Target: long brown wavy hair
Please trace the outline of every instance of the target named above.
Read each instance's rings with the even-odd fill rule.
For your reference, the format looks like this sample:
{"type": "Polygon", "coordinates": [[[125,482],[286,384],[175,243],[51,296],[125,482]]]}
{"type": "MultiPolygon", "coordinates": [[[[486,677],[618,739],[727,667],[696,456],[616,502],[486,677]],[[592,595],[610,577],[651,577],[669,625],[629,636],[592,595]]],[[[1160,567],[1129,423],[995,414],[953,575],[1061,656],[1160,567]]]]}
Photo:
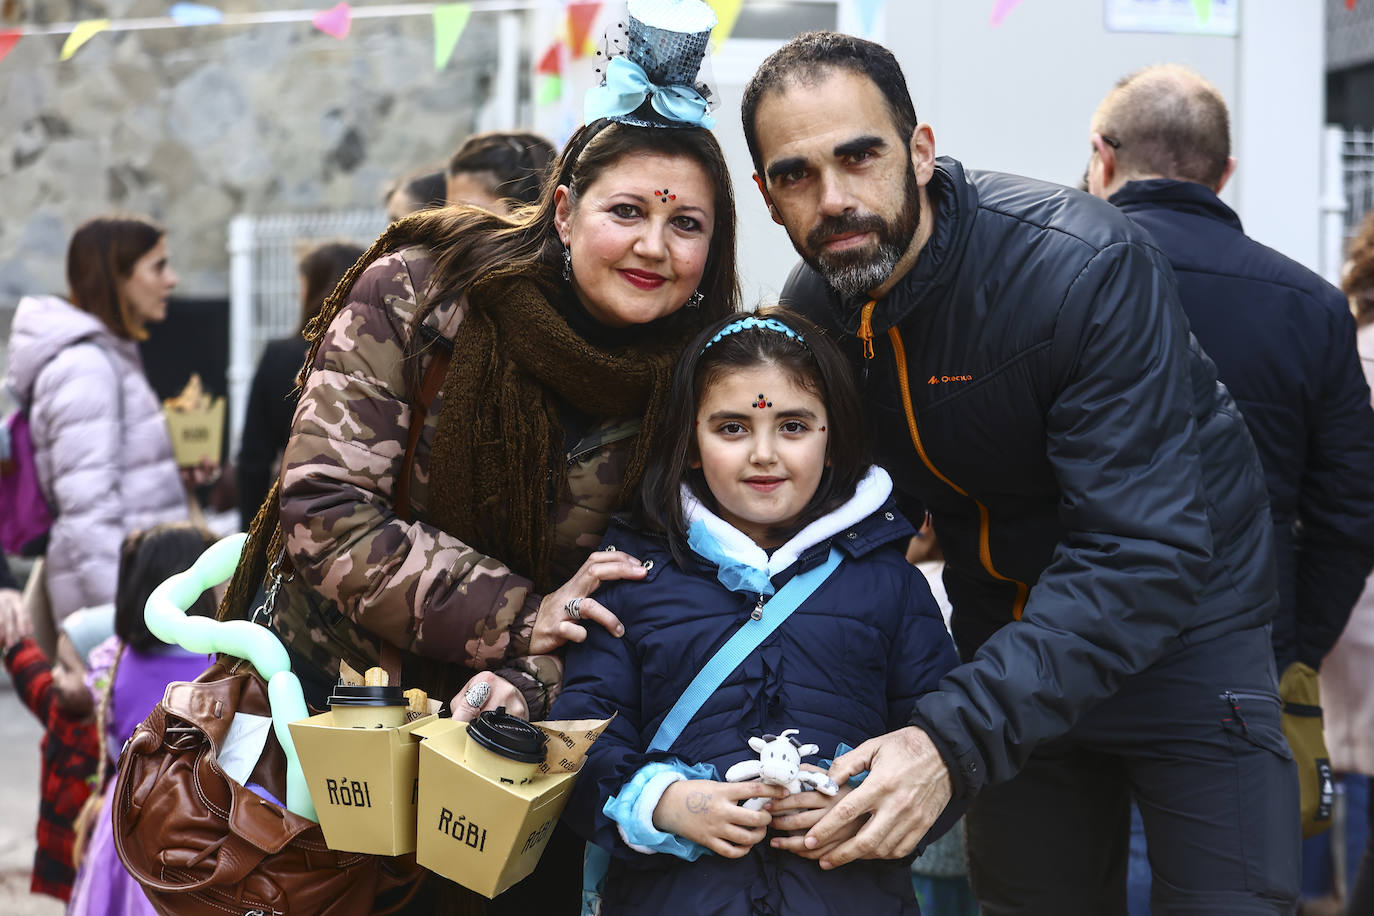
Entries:
{"type": "Polygon", "coordinates": [[[1359,234],[1351,245],[1349,263],[1342,282],[1342,289],[1352,301],[1358,323],[1362,325],[1374,321],[1374,209],[1366,214],[1359,234]]]}

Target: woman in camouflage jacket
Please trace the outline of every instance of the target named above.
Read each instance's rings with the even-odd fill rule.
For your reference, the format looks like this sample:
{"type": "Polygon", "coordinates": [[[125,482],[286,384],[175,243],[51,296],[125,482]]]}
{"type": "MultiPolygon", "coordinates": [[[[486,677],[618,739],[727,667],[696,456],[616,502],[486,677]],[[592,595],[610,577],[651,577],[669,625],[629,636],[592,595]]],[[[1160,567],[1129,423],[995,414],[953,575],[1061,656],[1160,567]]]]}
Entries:
{"type": "Polygon", "coordinates": [[[398,649],[403,683],[453,701],[456,713],[470,717],[478,711],[452,693],[477,670],[490,687],[488,701],[542,717],[561,679],[561,664],[551,653],[564,642],[586,638],[580,622],[591,620],[617,633],[620,621],[588,596],[601,581],[642,576],[637,559],[622,554],[592,553],[607,522],[637,485],[648,441],[663,410],[671,368],[687,338],[737,305],[733,193],[720,147],[710,132],[697,126],[666,130],[598,119],[573,135],[538,203],[508,219],[465,206],[421,213],[394,224],[350,272],[305,334],[315,342],[300,379],[302,394],[283,461],[278,520],[273,491],[260,514],[221,616],[248,616],[251,595],[268,571],[264,614],[289,648],[310,700],[320,704],[343,659],[360,671],[398,649]],[[433,359],[452,351],[440,393],[427,406],[409,475],[409,507],[398,506],[398,490],[417,393],[433,359]]]}

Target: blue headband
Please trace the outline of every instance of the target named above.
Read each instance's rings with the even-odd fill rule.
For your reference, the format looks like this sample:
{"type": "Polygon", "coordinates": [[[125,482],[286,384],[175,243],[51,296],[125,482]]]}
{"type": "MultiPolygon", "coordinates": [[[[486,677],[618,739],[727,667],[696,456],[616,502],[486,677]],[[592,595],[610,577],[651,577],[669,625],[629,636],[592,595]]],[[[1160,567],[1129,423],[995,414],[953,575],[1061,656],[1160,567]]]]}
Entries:
{"type": "Polygon", "coordinates": [[[771,318],[761,318],[754,316],[749,316],[733,322],[724,327],[708,341],[702,349],[702,354],[714,344],[728,335],[752,329],[758,329],[769,330],[780,333],[795,340],[802,346],[809,350],[803,338],[790,328],[778,320],[771,318]]]}

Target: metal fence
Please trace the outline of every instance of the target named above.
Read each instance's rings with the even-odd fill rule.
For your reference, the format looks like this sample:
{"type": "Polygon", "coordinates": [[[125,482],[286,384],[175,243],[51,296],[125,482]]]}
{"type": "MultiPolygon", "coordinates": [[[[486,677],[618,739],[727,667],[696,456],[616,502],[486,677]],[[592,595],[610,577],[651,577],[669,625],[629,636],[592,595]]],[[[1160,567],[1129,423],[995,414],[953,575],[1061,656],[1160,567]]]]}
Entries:
{"type": "Polygon", "coordinates": [[[1349,244],[1358,231],[1367,213],[1374,209],[1374,131],[1329,126],[1325,129],[1322,208],[1322,275],[1338,286],[1349,244]]]}
{"type": "Polygon", "coordinates": [[[386,226],[385,216],[377,209],[316,213],[301,213],[267,216],[239,215],[229,225],[231,335],[228,377],[230,412],[231,454],[237,454],[253,372],[267,341],[291,334],[299,323],[300,293],[297,265],[302,254],[316,244],[329,241],[348,241],[367,247],[386,226]]]}
{"type": "Polygon", "coordinates": [[[1367,212],[1374,209],[1374,130],[1344,130],[1342,156],[1347,208],[1345,222],[1348,236],[1353,236],[1367,212]]]}

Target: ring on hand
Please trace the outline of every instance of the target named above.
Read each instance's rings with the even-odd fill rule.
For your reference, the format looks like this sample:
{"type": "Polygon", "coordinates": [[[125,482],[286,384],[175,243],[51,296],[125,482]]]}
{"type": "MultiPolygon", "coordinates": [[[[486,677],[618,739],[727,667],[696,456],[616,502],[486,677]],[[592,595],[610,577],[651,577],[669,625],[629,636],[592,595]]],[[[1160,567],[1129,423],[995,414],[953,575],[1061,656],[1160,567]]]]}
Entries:
{"type": "Polygon", "coordinates": [[[569,618],[575,621],[580,620],[580,616],[579,606],[582,598],[578,597],[569,600],[565,605],[565,610],[569,618]]]}
{"type": "Polygon", "coordinates": [[[491,688],[489,683],[484,681],[474,684],[468,688],[464,695],[464,700],[466,704],[475,709],[480,709],[486,702],[490,696],[491,692],[491,688]]]}

